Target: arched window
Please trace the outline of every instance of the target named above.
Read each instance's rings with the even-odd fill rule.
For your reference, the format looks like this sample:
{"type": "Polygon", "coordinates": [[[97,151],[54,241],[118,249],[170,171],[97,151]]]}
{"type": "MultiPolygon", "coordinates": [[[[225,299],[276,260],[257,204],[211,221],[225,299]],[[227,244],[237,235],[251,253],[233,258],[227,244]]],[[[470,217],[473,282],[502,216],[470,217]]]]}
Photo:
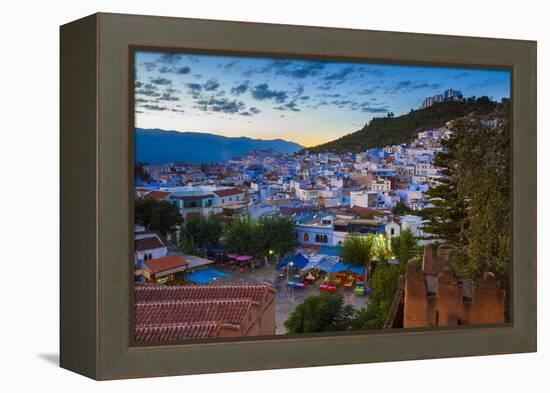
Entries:
{"type": "Polygon", "coordinates": [[[309,242],[309,235],[306,233],[305,232],[303,238],[304,242],[309,242]]]}
{"type": "Polygon", "coordinates": [[[328,237],[327,235],[323,235],[322,239],[323,241],[323,243],[328,243],[328,237]]]}
{"type": "Polygon", "coordinates": [[[316,234],[315,237],[315,242],[320,243],[318,242],[322,242],[321,241],[319,234],[316,234]]]}

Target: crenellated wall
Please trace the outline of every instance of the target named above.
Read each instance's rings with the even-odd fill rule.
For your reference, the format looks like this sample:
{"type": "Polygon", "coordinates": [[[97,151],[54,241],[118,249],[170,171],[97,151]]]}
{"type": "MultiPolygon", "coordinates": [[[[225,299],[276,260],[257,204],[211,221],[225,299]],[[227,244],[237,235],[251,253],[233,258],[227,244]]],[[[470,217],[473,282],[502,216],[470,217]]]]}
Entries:
{"type": "Polygon", "coordinates": [[[473,285],[462,282],[454,275],[453,271],[444,254],[437,256],[433,255],[431,245],[426,245],[424,251],[424,257],[421,271],[417,271],[416,260],[412,259],[407,263],[404,281],[403,306],[403,328],[443,326],[451,326],[465,324],[481,324],[504,323],[505,293],[493,273],[486,272],[483,278],[479,280],[473,285]]]}

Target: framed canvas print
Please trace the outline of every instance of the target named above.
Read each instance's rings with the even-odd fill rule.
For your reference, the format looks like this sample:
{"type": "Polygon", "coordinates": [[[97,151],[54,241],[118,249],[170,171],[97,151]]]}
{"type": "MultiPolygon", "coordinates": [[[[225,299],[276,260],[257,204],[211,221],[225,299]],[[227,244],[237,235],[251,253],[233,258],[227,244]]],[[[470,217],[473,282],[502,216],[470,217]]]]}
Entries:
{"type": "Polygon", "coordinates": [[[96,379],[110,379],[536,351],[536,42],[109,14],[96,14],[61,27],[61,366],[96,379]]]}

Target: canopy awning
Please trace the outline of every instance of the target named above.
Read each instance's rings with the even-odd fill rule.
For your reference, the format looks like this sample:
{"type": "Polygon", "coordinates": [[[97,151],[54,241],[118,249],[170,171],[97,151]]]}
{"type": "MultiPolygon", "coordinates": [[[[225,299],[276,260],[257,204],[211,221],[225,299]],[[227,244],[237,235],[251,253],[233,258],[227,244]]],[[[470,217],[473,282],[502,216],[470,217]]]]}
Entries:
{"type": "Polygon", "coordinates": [[[215,269],[206,269],[187,275],[186,280],[194,283],[203,285],[208,283],[219,278],[229,276],[229,274],[219,271],[215,269]]]}
{"type": "Polygon", "coordinates": [[[309,260],[300,253],[298,253],[293,256],[289,258],[287,258],[280,262],[275,266],[276,270],[279,270],[285,267],[290,263],[300,269],[302,269],[308,264],[309,260]]]}

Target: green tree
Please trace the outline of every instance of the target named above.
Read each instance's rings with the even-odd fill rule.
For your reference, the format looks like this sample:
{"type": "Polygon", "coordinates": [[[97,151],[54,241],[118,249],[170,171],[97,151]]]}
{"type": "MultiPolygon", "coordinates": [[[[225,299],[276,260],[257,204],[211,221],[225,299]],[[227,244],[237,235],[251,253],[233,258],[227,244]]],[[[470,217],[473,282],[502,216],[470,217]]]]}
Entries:
{"type": "Polygon", "coordinates": [[[374,273],[368,282],[371,293],[368,305],[366,309],[362,309],[357,312],[351,324],[354,329],[380,329],[382,328],[394,298],[397,287],[398,280],[402,270],[400,265],[389,264],[387,261],[380,261],[374,273]]]}
{"type": "Polygon", "coordinates": [[[354,313],[354,308],[350,305],[344,305],[342,294],[325,294],[307,296],[304,302],[297,306],[284,323],[285,327],[290,334],[297,333],[325,332],[346,330],[350,328],[351,319],[354,313]]]}
{"type": "Polygon", "coordinates": [[[269,218],[260,218],[259,222],[260,234],[260,238],[265,239],[267,243],[266,247],[269,254],[272,252],[278,256],[283,257],[291,252],[295,249],[296,245],[293,220],[288,217],[280,216],[269,218]]]}
{"type": "Polygon", "coordinates": [[[186,230],[185,226],[181,226],[178,235],[178,249],[184,253],[193,255],[198,254],[199,250],[196,244],[192,235],[186,230]]]}
{"type": "Polygon", "coordinates": [[[258,222],[251,220],[249,216],[245,216],[233,221],[226,226],[221,239],[222,244],[227,251],[244,255],[250,255],[256,257],[261,257],[267,254],[268,248],[266,240],[261,237],[258,222]]]}
{"type": "MultiPolygon", "coordinates": [[[[508,99],[498,105],[493,115],[499,120],[496,127],[486,127],[479,117],[462,118],[454,121],[452,127],[453,135],[445,144],[446,151],[437,155],[435,163],[445,176],[441,181],[441,185],[430,190],[427,194],[434,207],[422,210],[420,214],[428,221],[423,229],[442,241],[455,245],[456,249],[451,255],[451,261],[460,276],[473,280],[480,278],[484,272],[489,271],[494,273],[509,294],[510,285],[512,213],[511,204],[510,174],[511,132],[508,99]]],[[[476,103],[485,105],[488,101],[486,97],[476,98],[476,103]]],[[[509,317],[509,301],[507,301],[507,317],[509,317]]]]}
{"type": "Polygon", "coordinates": [[[408,214],[413,211],[404,203],[405,202],[399,201],[392,209],[392,213],[395,215],[404,215],[408,214]]]}
{"type": "Polygon", "coordinates": [[[147,165],[146,163],[138,162],[134,165],[134,178],[139,179],[144,182],[148,182],[151,178],[149,174],[145,171],[144,166],[147,165]]]}
{"type": "Polygon", "coordinates": [[[168,201],[159,201],[151,199],[137,199],[135,202],[135,222],[140,225],[144,226],[148,230],[152,230],[160,232],[164,236],[172,232],[184,221],[177,207],[168,201]]]}
{"type": "Polygon", "coordinates": [[[464,231],[465,242],[461,245],[467,257],[460,266],[469,278],[476,279],[482,276],[484,271],[492,271],[508,289],[511,254],[511,241],[512,219],[510,179],[510,124],[507,116],[503,116],[504,121],[495,129],[487,128],[480,124],[463,121],[455,126],[461,142],[457,154],[460,164],[457,168],[455,175],[457,179],[457,192],[468,204],[467,215],[468,224],[464,231]]]}
{"type": "Polygon", "coordinates": [[[188,220],[180,228],[178,235],[178,246],[181,251],[189,254],[206,253],[210,245],[220,245],[220,238],[223,232],[223,221],[218,215],[209,215],[188,220]]]}
{"type": "Polygon", "coordinates": [[[405,266],[408,261],[412,258],[418,256],[421,251],[421,247],[419,247],[417,240],[409,229],[405,229],[401,231],[399,236],[394,237],[390,239],[391,244],[391,248],[392,252],[397,260],[401,266],[405,266]]]}
{"type": "Polygon", "coordinates": [[[187,221],[185,227],[186,231],[192,238],[197,247],[204,251],[208,248],[208,246],[220,244],[220,238],[223,232],[223,220],[217,215],[211,214],[207,216],[203,216],[187,221]]]}
{"type": "Polygon", "coordinates": [[[458,162],[457,151],[459,143],[458,138],[451,138],[441,142],[445,150],[438,153],[434,160],[434,166],[438,167],[443,177],[439,179],[440,184],[438,186],[431,188],[425,193],[432,207],[428,207],[419,211],[420,216],[427,221],[423,226],[424,232],[429,233],[434,239],[441,239],[455,245],[459,245],[464,242],[463,231],[466,227],[468,223],[467,218],[467,206],[465,201],[458,192],[458,177],[454,176],[454,172],[460,163],[458,162]]]}
{"type": "Polygon", "coordinates": [[[272,217],[274,218],[263,217],[257,221],[251,220],[249,216],[245,216],[231,222],[225,229],[222,236],[222,243],[227,251],[247,255],[251,255],[257,258],[262,258],[270,256],[270,251],[281,256],[288,254],[295,249],[295,239],[293,222],[289,218],[283,217],[272,217]]]}
{"type": "Polygon", "coordinates": [[[353,233],[345,237],[342,247],[341,259],[356,265],[366,266],[373,260],[374,252],[374,241],[372,236],[363,236],[353,233]]]}
{"type": "Polygon", "coordinates": [[[404,274],[406,265],[409,260],[419,255],[420,249],[415,238],[409,230],[402,230],[400,235],[391,239],[391,245],[392,251],[398,262],[397,264],[391,264],[385,259],[379,258],[376,269],[371,277],[369,278],[368,285],[371,291],[367,308],[357,311],[352,321],[352,327],[355,329],[378,329],[382,328],[394,298],[398,283],[399,276],[404,274]]]}

